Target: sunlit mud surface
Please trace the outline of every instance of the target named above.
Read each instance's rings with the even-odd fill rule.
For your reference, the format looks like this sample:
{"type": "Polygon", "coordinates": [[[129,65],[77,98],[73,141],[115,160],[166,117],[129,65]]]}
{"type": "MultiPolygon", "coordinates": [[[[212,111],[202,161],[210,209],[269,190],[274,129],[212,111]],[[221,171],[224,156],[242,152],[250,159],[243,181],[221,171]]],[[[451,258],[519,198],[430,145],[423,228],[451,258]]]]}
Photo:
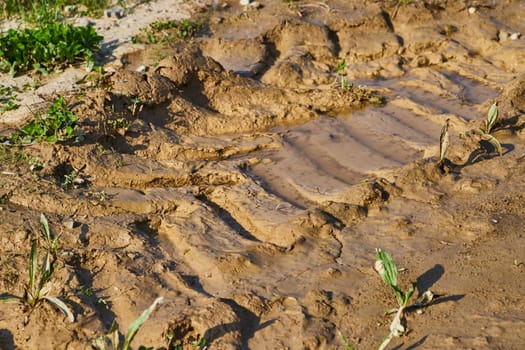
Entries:
{"type": "MultiPolygon", "coordinates": [[[[208,26],[203,36],[157,49],[151,45],[106,65],[115,68],[91,88],[82,87],[83,95],[67,93],[72,110],[78,115],[87,138],[79,143],[39,144],[4,152],[1,168],[2,291],[23,295],[30,241],[39,236],[38,216],[45,212],[55,233],[61,233],[59,261],[53,293],[63,298],[75,310],[76,322],[71,324],[46,303],[28,315],[21,306],[3,305],[0,314],[0,338],[4,349],[89,349],[91,340],[105,332],[116,317],[123,330],[159,295],[166,299],[137,335],[134,344],[170,348],[179,343],[191,350],[194,342],[204,337],[209,349],[342,349],[340,333],[359,349],[375,349],[387,333],[391,318],[383,314],[396,306],[395,297],[373,269],[376,247],[388,250],[406,271],[400,274],[401,286],[417,281],[419,295],[429,289],[441,296],[420,312],[408,312],[408,336],[393,340],[392,347],[407,349],[520,349],[524,339],[525,241],[523,237],[525,181],[523,115],[525,108],[525,40],[501,40],[500,31],[525,33],[525,5],[515,0],[496,5],[491,1],[476,1],[474,14],[457,1],[412,2],[406,6],[389,1],[262,1],[261,9],[244,8],[234,1],[202,7],[208,26]],[[492,102],[499,102],[499,122],[493,134],[504,146],[501,158],[491,144],[468,131],[480,128],[492,102]],[[440,130],[449,118],[451,144],[444,167],[437,167],[440,130]],[[32,173],[27,162],[14,160],[19,151],[43,161],[43,169],[32,173]],[[336,66],[345,58],[348,88],[343,89],[336,66]],[[64,176],[76,171],[77,185],[64,187],[64,176]],[[140,64],[149,67],[145,73],[134,71],[140,64]],[[175,336],[170,347],[165,338],[169,332],[175,336]],[[120,127],[106,121],[125,120],[120,127]]],[[[0,119],[5,135],[16,127],[7,114],[0,119]]]]}

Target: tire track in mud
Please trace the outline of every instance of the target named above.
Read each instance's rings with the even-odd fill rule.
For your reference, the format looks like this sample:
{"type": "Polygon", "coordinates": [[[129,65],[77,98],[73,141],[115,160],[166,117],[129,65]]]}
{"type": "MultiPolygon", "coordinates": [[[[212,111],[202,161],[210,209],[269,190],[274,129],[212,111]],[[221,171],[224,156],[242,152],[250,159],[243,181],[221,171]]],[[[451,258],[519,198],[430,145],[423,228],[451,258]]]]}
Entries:
{"type": "MultiPolygon", "coordinates": [[[[439,240],[470,241],[472,237],[455,238],[453,215],[446,210],[436,210],[432,205],[445,196],[432,161],[420,159],[437,156],[440,128],[448,117],[454,133],[471,127],[513,74],[503,56],[499,66],[483,58],[497,50],[493,43],[472,54],[467,34],[452,38],[439,30],[451,18],[446,18],[429,29],[423,22],[404,23],[415,15],[407,6],[392,20],[378,4],[352,11],[341,2],[329,2],[336,11],[319,14],[297,6],[302,15],[274,15],[283,9],[269,5],[266,12],[239,15],[212,29],[208,42],[201,44],[203,55],[196,51],[176,52],[149,74],[120,72],[109,78],[115,90],[148,102],[136,118],[148,123],[132,125],[130,134],[105,138],[108,148],[121,141],[131,151],[100,155],[92,148],[76,159],[64,157],[60,161],[82,169],[81,176],[89,182],[90,190],[37,198],[21,191],[10,194],[10,203],[44,212],[48,206],[60,215],[80,215],[83,244],[93,249],[84,259],[125,270],[119,277],[102,272],[100,282],[91,276],[93,286],[114,303],[114,314],[125,315],[133,297],[122,290],[142,289],[136,294],[145,299],[164,293],[171,301],[155,316],[158,323],[170,323],[168,328],[185,341],[204,336],[213,348],[237,349],[290,348],[337,349],[336,329],[345,325],[345,316],[367,285],[374,248],[380,246],[400,255],[441,248],[439,240]],[[387,100],[382,107],[363,106],[369,95],[338,90],[334,68],[342,58],[348,61],[349,81],[382,91],[387,100]],[[231,47],[244,48],[248,58],[243,60],[231,47]],[[432,217],[438,218],[446,229],[432,226],[432,217]],[[107,197],[101,201],[92,194],[103,192],[107,197]],[[266,26],[252,28],[258,20],[266,26]],[[109,288],[118,283],[118,292],[109,288]]],[[[489,232],[490,226],[472,219],[463,225],[473,231],[489,232]]],[[[423,14],[433,18],[431,9],[423,14]]],[[[477,187],[466,184],[467,191],[477,187]]]]}

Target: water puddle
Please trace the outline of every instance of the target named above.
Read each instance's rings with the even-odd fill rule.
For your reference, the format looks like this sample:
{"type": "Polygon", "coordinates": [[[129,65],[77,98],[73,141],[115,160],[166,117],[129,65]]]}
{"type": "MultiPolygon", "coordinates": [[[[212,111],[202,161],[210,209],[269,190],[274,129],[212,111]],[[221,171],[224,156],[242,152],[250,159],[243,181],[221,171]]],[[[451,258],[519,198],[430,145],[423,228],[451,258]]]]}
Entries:
{"type": "Polygon", "coordinates": [[[450,72],[427,70],[415,72],[399,79],[368,81],[359,81],[365,85],[389,90],[386,104],[382,107],[370,107],[347,115],[318,119],[302,125],[279,131],[283,140],[283,148],[266,154],[271,161],[256,165],[249,171],[272,192],[286,200],[304,207],[320,197],[344,191],[349,185],[353,185],[382,170],[396,168],[438,152],[439,138],[442,125],[446,118],[452,115],[466,121],[480,117],[476,106],[496,97],[498,92],[473,80],[450,72]]]}

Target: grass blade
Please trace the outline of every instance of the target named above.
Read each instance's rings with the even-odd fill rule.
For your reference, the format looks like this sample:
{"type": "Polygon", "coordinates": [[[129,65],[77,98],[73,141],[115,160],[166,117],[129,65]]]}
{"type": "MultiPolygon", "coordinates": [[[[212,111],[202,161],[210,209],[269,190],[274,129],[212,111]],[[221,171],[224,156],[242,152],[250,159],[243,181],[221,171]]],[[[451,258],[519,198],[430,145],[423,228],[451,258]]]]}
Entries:
{"type": "Polygon", "coordinates": [[[29,267],[29,291],[33,294],[35,287],[36,274],[38,263],[38,256],[37,245],[36,241],[33,241],[32,243],[30,256],[29,267]]]}
{"type": "Polygon", "coordinates": [[[356,349],[352,346],[350,344],[346,338],[338,331],[340,339],[344,346],[346,350],[354,350],[356,349]]]}
{"type": "Polygon", "coordinates": [[[112,348],[115,349],[120,349],[120,348],[119,327],[117,322],[116,319],[114,319],[109,330],[107,334],[110,338],[110,340],[112,343],[112,348]]]}
{"type": "Polygon", "coordinates": [[[41,214],[40,218],[40,222],[43,228],[44,234],[46,241],[50,242],[51,241],[51,237],[50,233],[49,224],[47,219],[44,214],[41,214]]]}
{"type": "Polygon", "coordinates": [[[141,326],[149,317],[157,305],[162,302],[163,298],[159,297],[154,301],[148,309],[147,309],[135,320],[132,323],[128,328],[125,338],[122,350],[127,350],[131,342],[141,326]]]}
{"type": "Polygon", "coordinates": [[[493,136],[489,134],[485,134],[484,136],[483,134],[483,139],[487,141],[496,149],[500,156],[502,156],[502,147],[499,141],[493,136]]]}
{"type": "Polygon", "coordinates": [[[0,296],[0,301],[2,301],[4,303],[22,303],[24,302],[23,298],[20,297],[9,293],[1,293],[0,296]]]}
{"type": "Polygon", "coordinates": [[[50,279],[51,275],[51,266],[49,252],[47,252],[44,258],[41,269],[41,274],[38,289],[41,290],[44,286],[50,279]]]}
{"type": "Polygon", "coordinates": [[[441,131],[440,138],[440,157],[438,165],[439,164],[443,164],[450,143],[448,130],[449,126],[450,119],[447,119],[441,131]]]}
{"type": "Polygon", "coordinates": [[[75,318],[72,312],[66,304],[59,299],[55,297],[49,296],[44,296],[44,298],[53,304],[65,314],[70,322],[74,322],[75,318]]]}
{"type": "Polygon", "coordinates": [[[485,125],[485,131],[488,135],[489,134],[493,127],[496,121],[498,116],[498,111],[497,104],[495,101],[491,106],[487,115],[487,119],[485,125]]]}
{"type": "Polygon", "coordinates": [[[105,336],[101,336],[93,340],[92,345],[96,350],[106,350],[105,336]]]}

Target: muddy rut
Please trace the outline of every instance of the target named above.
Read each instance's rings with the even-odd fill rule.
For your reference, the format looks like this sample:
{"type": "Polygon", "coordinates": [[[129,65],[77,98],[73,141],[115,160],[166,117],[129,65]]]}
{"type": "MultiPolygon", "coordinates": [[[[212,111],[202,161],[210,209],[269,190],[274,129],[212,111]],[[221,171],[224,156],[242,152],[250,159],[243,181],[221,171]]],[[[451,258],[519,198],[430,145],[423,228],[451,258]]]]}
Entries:
{"type": "MultiPolygon", "coordinates": [[[[3,161],[1,178],[2,290],[23,294],[24,269],[31,239],[38,235],[37,218],[43,211],[61,237],[61,263],[54,292],[74,307],[77,322],[70,324],[50,306],[39,307],[28,319],[20,306],[2,306],[0,321],[2,348],[84,349],[117,318],[123,329],[159,295],[166,300],[137,335],[135,344],[170,348],[165,339],[169,331],[188,350],[193,342],[205,337],[209,349],[341,349],[340,333],[359,349],[375,348],[387,333],[390,318],[383,313],[396,302],[372,268],[376,246],[388,250],[408,272],[401,274],[402,284],[417,280],[419,294],[429,289],[444,295],[420,313],[408,313],[409,335],[394,342],[398,348],[493,349],[518,349],[523,342],[523,280],[524,167],[523,112],[525,108],[525,41],[508,39],[500,33],[525,32],[525,5],[515,0],[496,5],[491,1],[475,1],[473,14],[462,1],[414,1],[406,6],[388,1],[331,1],[322,2],[264,1],[259,9],[241,7],[237,2],[203,7],[210,26],[200,38],[162,48],[164,58],[156,57],[152,47],[121,58],[124,66],[106,74],[95,88],[83,88],[83,95],[67,94],[71,108],[79,117],[87,138],[80,143],[40,144],[23,149],[30,157],[42,159],[45,167],[35,175],[24,162],[3,161]],[[492,102],[499,102],[501,120],[494,134],[504,146],[501,158],[489,143],[461,133],[480,127],[492,102]],[[440,130],[448,118],[450,122],[451,146],[444,171],[436,167],[440,130]],[[350,88],[342,89],[336,67],[344,58],[350,88]],[[77,182],[63,187],[64,176],[75,170],[77,182]],[[147,73],[134,71],[141,64],[149,66],[147,73]]],[[[4,123],[6,132],[15,126],[4,123]]]]}

